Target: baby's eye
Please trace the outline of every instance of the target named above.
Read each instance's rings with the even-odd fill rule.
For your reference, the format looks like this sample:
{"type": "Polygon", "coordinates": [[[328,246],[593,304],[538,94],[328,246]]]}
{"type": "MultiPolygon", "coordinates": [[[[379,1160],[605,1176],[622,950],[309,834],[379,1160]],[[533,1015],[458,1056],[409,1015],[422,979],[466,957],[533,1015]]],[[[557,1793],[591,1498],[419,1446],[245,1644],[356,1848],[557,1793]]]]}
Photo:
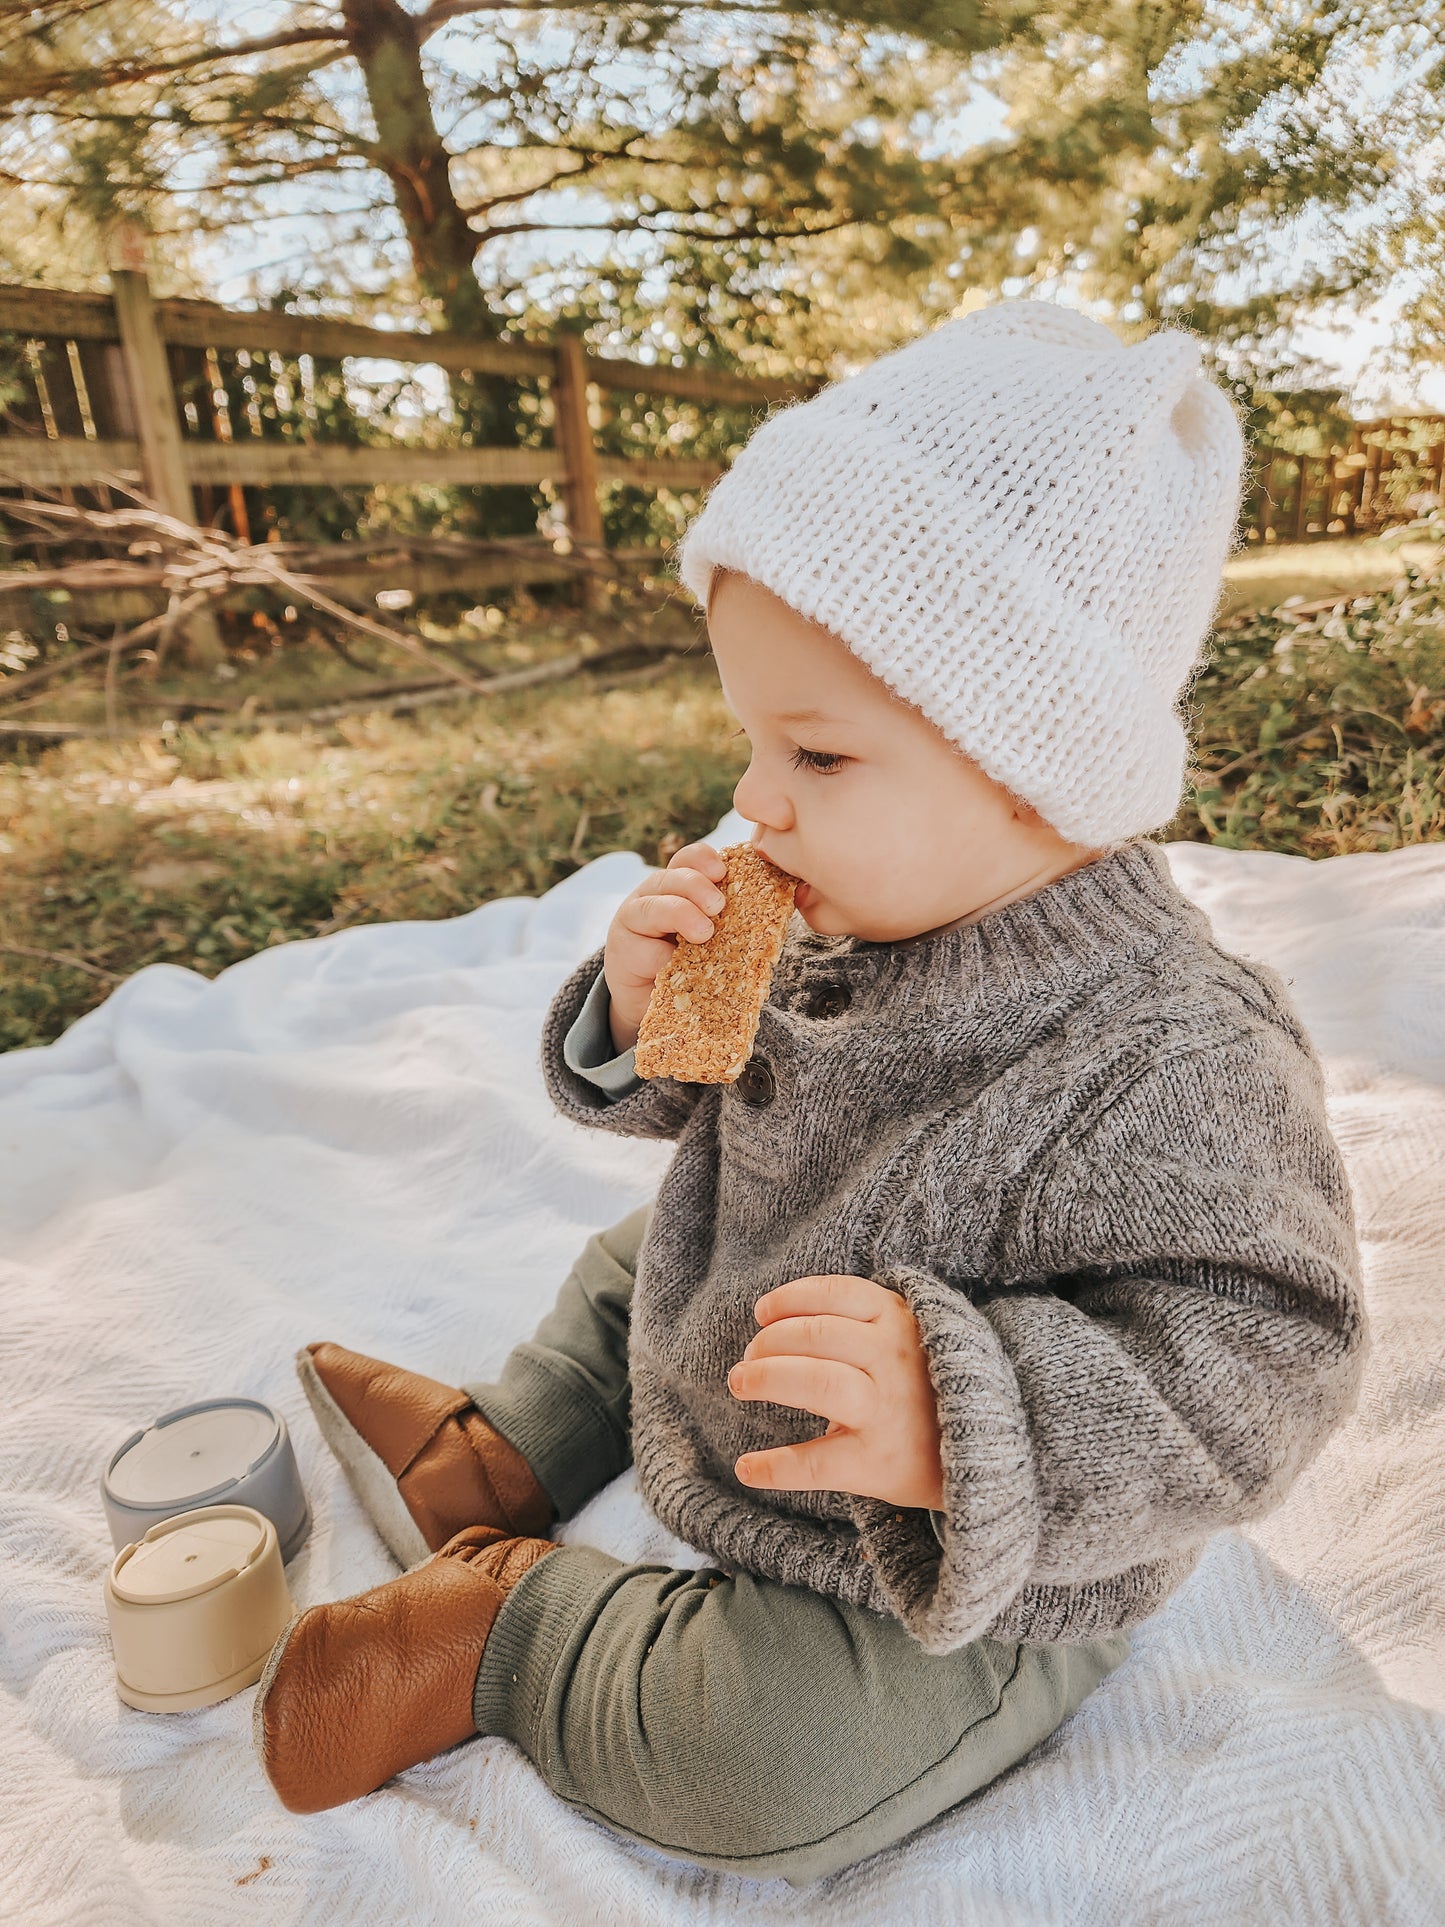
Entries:
{"type": "Polygon", "coordinates": [[[835,773],[847,759],[831,753],[810,751],[799,746],[792,760],[794,767],[807,767],[816,773],[825,774],[835,773]]]}

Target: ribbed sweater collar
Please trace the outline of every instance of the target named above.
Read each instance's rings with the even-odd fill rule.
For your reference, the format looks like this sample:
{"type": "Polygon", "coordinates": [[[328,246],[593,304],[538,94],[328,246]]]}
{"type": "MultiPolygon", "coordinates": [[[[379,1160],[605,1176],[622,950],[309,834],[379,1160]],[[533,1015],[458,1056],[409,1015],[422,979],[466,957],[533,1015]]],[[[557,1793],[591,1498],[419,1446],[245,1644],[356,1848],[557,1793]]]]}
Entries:
{"type": "Polygon", "coordinates": [[[1149,839],[1135,839],[978,919],[915,937],[883,942],[813,932],[804,922],[798,950],[846,978],[857,994],[877,985],[887,1001],[915,1010],[957,1011],[961,1002],[982,1004],[1036,997],[1099,977],[1122,960],[1145,956],[1181,930],[1209,941],[1213,930],[1205,913],[1179,890],[1161,846],[1149,839]]]}

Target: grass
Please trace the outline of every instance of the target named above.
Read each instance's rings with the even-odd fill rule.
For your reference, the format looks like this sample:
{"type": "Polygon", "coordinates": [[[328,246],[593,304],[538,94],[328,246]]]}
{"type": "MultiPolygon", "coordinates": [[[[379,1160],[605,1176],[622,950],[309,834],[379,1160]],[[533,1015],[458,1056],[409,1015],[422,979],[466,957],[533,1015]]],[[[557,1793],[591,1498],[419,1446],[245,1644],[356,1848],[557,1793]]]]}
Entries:
{"type": "MultiPolygon", "coordinates": [[[[210,975],[260,948],[365,922],[455,916],[496,895],[540,895],[575,868],[612,849],[635,850],[658,865],[725,814],[748,757],[723,702],[699,626],[677,605],[667,619],[686,624],[697,646],[637,680],[603,672],[401,717],[372,712],[323,728],[247,733],[172,725],[132,740],[88,739],[0,763],[0,1049],[47,1042],[140,966],[171,961],[210,975]]],[[[1378,542],[1317,544],[1232,565],[1227,620],[1191,693],[1197,770],[1178,817],[1157,835],[1319,857],[1445,838],[1445,586],[1424,567],[1439,551],[1419,544],[1401,554],[1378,542]],[[1276,603],[1356,590],[1343,614],[1295,622],[1276,603]]],[[[295,644],[220,686],[228,698],[265,706],[325,697],[348,671],[317,645],[295,644]]],[[[485,671],[597,644],[598,620],[535,609],[468,654],[485,671]]],[[[196,695],[194,674],[153,684],[155,697],[196,695]]]]}
{"type": "Polygon", "coordinates": [[[1436,543],[1405,538],[1388,544],[1378,539],[1325,540],[1307,543],[1271,545],[1243,553],[1226,570],[1226,595],[1221,609],[1224,615],[1279,606],[1294,595],[1310,601],[1347,592],[1365,594],[1390,584],[1407,564],[1426,569],[1439,553],[1436,543]]]}

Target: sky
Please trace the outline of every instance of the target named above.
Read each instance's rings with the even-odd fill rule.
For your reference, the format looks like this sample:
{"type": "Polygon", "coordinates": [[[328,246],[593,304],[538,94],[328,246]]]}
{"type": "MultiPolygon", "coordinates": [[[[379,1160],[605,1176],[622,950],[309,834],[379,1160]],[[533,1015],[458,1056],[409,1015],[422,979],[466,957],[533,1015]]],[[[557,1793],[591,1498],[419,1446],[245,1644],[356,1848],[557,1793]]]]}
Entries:
{"type": "MultiPolygon", "coordinates": [[[[1322,386],[1336,380],[1352,394],[1355,413],[1445,412],[1445,368],[1406,371],[1390,363],[1391,322],[1406,296],[1403,287],[1343,318],[1298,324],[1290,340],[1299,353],[1318,359],[1322,386]]],[[[259,233],[240,231],[211,244],[207,265],[215,297],[230,304],[246,305],[283,277],[285,263],[304,260],[314,247],[320,214],[313,213],[266,223],[259,233]]],[[[579,232],[573,229],[494,243],[487,262],[499,279],[514,287],[561,269],[600,264],[610,250],[645,263],[650,247],[646,236],[579,232]]],[[[1007,133],[1004,104],[981,84],[964,110],[937,125],[926,149],[934,153],[959,152],[1007,133]]],[[[490,68],[488,38],[460,25],[443,31],[432,45],[451,67],[483,78],[490,68]]],[[[249,4],[226,6],[223,0],[191,0],[195,12],[223,12],[230,35],[262,32],[289,11],[280,0],[249,0],[249,4]]],[[[544,204],[550,218],[601,219],[604,203],[554,189],[544,204]]],[[[545,28],[533,38],[538,58],[560,62],[571,42],[564,25],[545,28]]],[[[646,70],[617,62],[613,74],[621,89],[641,93],[646,70]]],[[[1352,74],[1353,81],[1379,95],[1396,82],[1392,71],[1352,74]]],[[[1278,241],[1280,265],[1286,267],[1300,237],[1288,234],[1278,241]]],[[[475,118],[461,131],[474,138],[486,129],[475,118]]],[[[1001,290],[1006,295],[1027,292],[1023,278],[1001,290]]],[[[1067,284],[1062,284],[1056,298],[1070,300],[1067,284]]],[[[1177,61],[1174,76],[1190,77],[1177,61]]],[[[354,190],[341,188],[343,200],[354,190]]]]}
{"type": "Polygon", "coordinates": [[[1372,414],[1445,413],[1445,368],[1402,370],[1387,367],[1392,314],[1401,306],[1405,295],[1398,293],[1369,305],[1358,317],[1332,328],[1317,324],[1300,325],[1294,333],[1301,350],[1340,368],[1351,390],[1357,419],[1372,414]]]}

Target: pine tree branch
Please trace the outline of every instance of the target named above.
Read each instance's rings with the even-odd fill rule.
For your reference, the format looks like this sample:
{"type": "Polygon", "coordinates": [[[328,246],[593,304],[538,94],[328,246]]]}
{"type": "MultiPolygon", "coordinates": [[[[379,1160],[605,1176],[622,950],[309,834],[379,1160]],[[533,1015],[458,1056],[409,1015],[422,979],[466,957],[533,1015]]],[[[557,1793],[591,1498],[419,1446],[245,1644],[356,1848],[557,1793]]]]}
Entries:
{"type": "MultiPolygon", "coordinates": [[[[618,149],[597,149],[561,141],[528,144],[520,148],[508,149],[509,153],[537,153],[574,155],[583,163],[575,168],[562,168],[546,179],[530,186],[488,196],[474,203],[463,205],[460,211],[468,219],[491,212],[494,208],[519,202],[562,185],[574,185],[608,162],[620,162],[641,167],[654,166],[683,169],[690,164],[674,156],[636,154],[631,151],[633,141],[645,136],[635,136],[618,149]]],[[[466,149],[457,158],[464,161],[473,149],[466,149]]]]}
{"type": "Polygon", "coordinates": [[[59,71],[47,74],[33,68],[0,90],[0,101],[42,100],[57,94],[90,92],[194,71],[198,67],[244,58],[290,46],[345,43],[346,35],[340,27],[289,30],[234,43],[225,47],[206,46],[169,61],[119,62],[104,66],[59,71]]]}
{"type": "Polygon", "coordinates": [[[714,243],[730,241],[809,238],[867,224],[867,216],[850,214],[816,226],[737,226],[725,231],[687,226],[663,226],[646,217],[592,223],[574,222],[525,222],[487,228],[476,232],[477,248],[494,239],[531,231],[617,233],[636,230],[714,243]]]}

